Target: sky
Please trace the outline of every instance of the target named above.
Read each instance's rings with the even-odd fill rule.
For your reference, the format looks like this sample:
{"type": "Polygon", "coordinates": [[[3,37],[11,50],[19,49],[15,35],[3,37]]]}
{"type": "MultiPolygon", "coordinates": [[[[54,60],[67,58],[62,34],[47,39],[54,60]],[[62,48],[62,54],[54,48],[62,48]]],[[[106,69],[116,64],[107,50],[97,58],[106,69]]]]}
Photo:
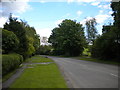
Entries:
{"type": "Polygon", "coordinates": [[[9,1],[10,0],[3,0],[0,4],[0,27],[4,27],[3,26],[6,21],[8,21],[9,14],[12,13],[13,15],[13,17],[18,17],[16,18],[21,19],[27,21],[29,25],[35,28],[38,35],[39,34],[41,36],[49,37],[51,33],[51,30],[58,26],[62,21],[62,20],[67,19],[75,20],[79,23],[85,25],[85,21],[90,19],[92,18],[96,18],[97,23],[98,23],[96,27],[98,31],[99,34],[102,34],[102,27],[103,25],[107,25],[111,22],[113,22],[113,17],[111,16],[112,12],[112,10],[110,7],[110,1],[112,0],[15,0],[17,1],[13,0],[9,1]]]}

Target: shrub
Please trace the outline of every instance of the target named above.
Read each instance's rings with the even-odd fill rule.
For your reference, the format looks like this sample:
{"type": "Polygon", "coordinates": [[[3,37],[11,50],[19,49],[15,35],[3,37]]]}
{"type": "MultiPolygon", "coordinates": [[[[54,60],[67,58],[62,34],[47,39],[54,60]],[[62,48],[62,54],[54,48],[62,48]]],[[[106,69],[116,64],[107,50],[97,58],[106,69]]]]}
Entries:
{"type": "Polygon", "coordinates": [[[12,31],[7,31],[9,30],[2,29],[2,48],[4,52],[3,53],[15,52],[18,47],[19,43],[19,41],[17,37],[12,31]]]}
{"type": "Polygon", "coordinates": [[[13,70],[14,70],[19,67],[19,66],[23,61],[23,57],[21,55],[17,54],[6,54],[2,55],[2,75],[4,75],[13,70]]]}

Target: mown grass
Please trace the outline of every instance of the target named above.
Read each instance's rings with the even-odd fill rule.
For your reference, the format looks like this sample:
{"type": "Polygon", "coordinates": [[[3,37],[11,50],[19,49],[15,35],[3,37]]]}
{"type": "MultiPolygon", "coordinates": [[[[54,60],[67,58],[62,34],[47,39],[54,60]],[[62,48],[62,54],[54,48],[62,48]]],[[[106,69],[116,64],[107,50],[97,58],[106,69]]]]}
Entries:
{"type": "Polygon", "coordinates": [[[102,60],[94,58],[83,56],[79,57],[73,57],[79,60],[82,60],[95,62],[108,64],[116,65],[120,65],[120,63],[116,61],[106,60],[102,60]]]}
{"type": "Polygon", "coordinates": [[[37,56],[34,56],[30,58],[26,59],[26,62],[37,63],[48,62],[52,62],[54,61],[48,58],[43,57],[39,55],[35,55],[37,56]]]}
{"type": "MultiPolygon", "coordinates": [[[[36,64],[28,65],[28,68],[25,69],[23,73],[10,87],[11,88],[67,88],[66,82],[65,81],[58,68],[56,64],[54,63],[50,63],[52,64],[38,64],[40,65],[36,64]]],[[[34,62],[38,62],[38,63],[46,61],[53,62],[53,61],[47,58],[44,58],[39,56],[35,56],[30,59],[34,64],[34,62]]]]}

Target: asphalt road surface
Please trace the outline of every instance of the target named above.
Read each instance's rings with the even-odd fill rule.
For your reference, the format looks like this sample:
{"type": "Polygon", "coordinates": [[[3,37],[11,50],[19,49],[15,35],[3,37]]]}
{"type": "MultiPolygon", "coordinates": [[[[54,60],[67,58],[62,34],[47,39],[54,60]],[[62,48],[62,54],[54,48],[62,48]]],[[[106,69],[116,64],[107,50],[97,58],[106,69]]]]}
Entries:
{"type": "Polygon", "coordinates": [[[118,88],[118,66],[111,65],[98,63],[94,62],[79,60],[74,59],[70,58],[65,58],[57,57],[47,56],[56,62],[62,69],[62,71],[66,72],[65,73],[65,74],[72,84],[73,86],[73,88],[118,88]]]}

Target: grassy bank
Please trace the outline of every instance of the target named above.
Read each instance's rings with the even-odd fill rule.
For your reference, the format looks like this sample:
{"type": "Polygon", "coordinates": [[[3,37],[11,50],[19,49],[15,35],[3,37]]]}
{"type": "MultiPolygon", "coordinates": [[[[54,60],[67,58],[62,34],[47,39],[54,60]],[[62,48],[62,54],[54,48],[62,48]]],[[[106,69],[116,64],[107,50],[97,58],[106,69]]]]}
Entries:
{"type": "MultiPolygon", "coordinates": [[[[9,87],[11,88],[67,88],[67,86],[64,79],[59,70],[56,64],[54,63],[50,63],[52,64],[32,64],[28,65],[28,66],[24,71],[22,75],[9,87]]],[[[29,61],[33,63],[49,62],[54,62],[48,58],[46,58],[38,56],[35,56],[31,58],[26,61],[29,61]]]]}

